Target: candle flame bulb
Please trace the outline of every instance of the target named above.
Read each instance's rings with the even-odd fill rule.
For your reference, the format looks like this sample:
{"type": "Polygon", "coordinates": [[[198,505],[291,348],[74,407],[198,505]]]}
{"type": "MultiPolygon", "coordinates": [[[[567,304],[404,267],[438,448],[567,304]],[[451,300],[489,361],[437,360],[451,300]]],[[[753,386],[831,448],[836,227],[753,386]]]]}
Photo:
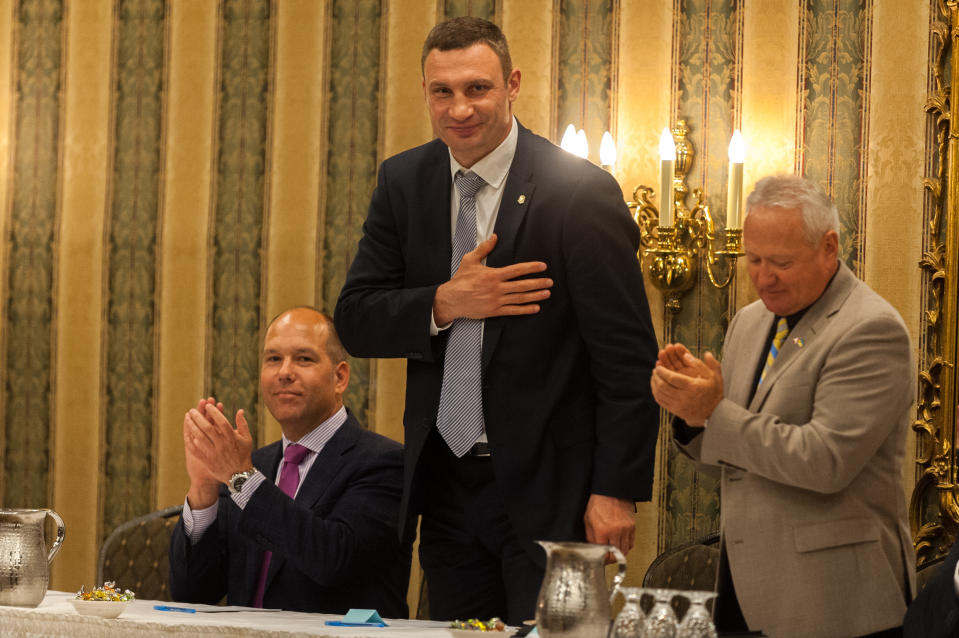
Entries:
{"type": "Polygon", "coordinates": [[[588,157],[588,143],[585,131],[580,129],[576,134],[575,141],[575,149],[573,153],[578,156],[585,159],[588,157]]]}
{"type": "Polygon", "coordinates": [[[616,160],[616,149],[615,144],[609,131],[606,131],[602,138],[600,146],[600,163],[604,166],[612,166],[616,160]]]}
{"type": "Polygon", "coordinates": [[[661,134],[659,148],[660,156],[661,160],[675,160],[676,156],[676,149],[674,140],[668,128],[664,128],[661,134]]]}
{"type": "Polygon", "coordinates": [[[560,147],[567,152],[573,153],[576,134],[575,128],[571,122],[565,130],[561,140],[560,147]]]}
{"type": "Polygon", "coordinates": [[[739,129],[736,129],[733,134],[728,149],[728,157],[730,162],[740,163],[744,163],[745,153],[745,147],[742,135],[739,129]]]}

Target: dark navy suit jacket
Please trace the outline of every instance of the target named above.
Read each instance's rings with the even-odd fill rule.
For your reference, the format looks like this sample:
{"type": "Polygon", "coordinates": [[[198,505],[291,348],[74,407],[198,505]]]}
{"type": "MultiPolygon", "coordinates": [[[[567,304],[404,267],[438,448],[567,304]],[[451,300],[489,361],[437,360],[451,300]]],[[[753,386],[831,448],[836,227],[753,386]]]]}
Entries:
{"type": "Polygon", "coordinates": [[[903,630],[904,638],[947,638],[959,637],[959,598],[956,593],[954,582],[957,561],[959,561],[959,541],[953,545],[948,557],[942,562],[926,585],[909,607],[905,616],[903,630]]]}
{"type": "MultiPolygon", "coordinates": [[[[658,351],[636,253],[640,234],[624,203],[620,187],[607,172],[564,151],[521,126],[495,225],[498,241],[486,264],[493,267],[528,261],[544,261],[555,284],[536,315],[486,318],[482,354],[484,413],[495,476],[513,527],[532,553],[535,539],[583,539],[583,515],[590,492],[640,501],[650,499],[659,411],[650,393],[650,376],[658,351]]],[[[448,146],[436,140],[383,161],[358,249],[335,310],[336,331],[352,355],[363,357],[400,357],[408,359],[404,423],[406,450],[404,507],[417,511],[416,466],[437,414],[448,330],[431,337],[428,331],[436,288],[451,278],[451,177],[448,146]]]]}
{"type": "Polygon", "coordinates": [[[280,440],[253,452],[253,465],[268,478],[256,490],[243,511],[238,508],[222,486],[216,521],[195,545],[191,545],[180,520],[174,529],[170,548],[171,592],[176,601],[215,604],[226,594],[228,605],[251,604],[263,550],[273,551],[264,598],[264,607],[309,612],[344,613],[351,608],[375,608],[383,617],[404,618],[409,615],[406,600],[411,557],[410,533],[400,542],[397,534],[402,478],[402,445],[366,430],[350,415],[317,456],[293,501],[274,484],[282,453],[280,440]]]}

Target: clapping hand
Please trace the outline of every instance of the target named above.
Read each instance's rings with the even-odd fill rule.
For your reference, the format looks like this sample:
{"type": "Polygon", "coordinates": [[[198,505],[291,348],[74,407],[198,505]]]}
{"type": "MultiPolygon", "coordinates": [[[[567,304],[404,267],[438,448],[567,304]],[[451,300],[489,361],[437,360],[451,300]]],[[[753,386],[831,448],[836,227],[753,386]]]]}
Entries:
{"type": "Polygon", "coordinates": [[[711,353],[707,352],[703,359],[695,358],[683,344],[668,344],[660,352],[651,377],[651,386],[654,397],[660,405],[693,426],[704,426],[706,420],[723,398],[724,388],[720,364],[711,353]]]}

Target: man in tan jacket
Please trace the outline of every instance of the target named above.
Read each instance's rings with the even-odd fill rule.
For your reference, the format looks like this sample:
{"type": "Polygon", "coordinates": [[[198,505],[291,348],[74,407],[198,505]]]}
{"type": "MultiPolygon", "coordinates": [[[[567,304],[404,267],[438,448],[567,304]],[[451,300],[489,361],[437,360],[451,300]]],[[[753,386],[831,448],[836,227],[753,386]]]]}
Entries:
{"type": "Polygon", "coordinates": [[[900,315],[838,260],[838,218],[834,206],[818,188],[802,177],[780,176],[761,179],[747,201],[744,242],[748,272],[760,299],[738,312],[728,328],[721,365],[709,352],[699,360],[680,344],[669,344],[662,350],[650,384],[657,402],[677,416],[672,432],[681,450],[703,466],[721,470],[723,540],[716,619],[722,630],[759,629],[769,636],[897,636],[914,586],[914,556],[906,521],[906,505],[900,475],[915,385],[911,343],[900,315]]]}

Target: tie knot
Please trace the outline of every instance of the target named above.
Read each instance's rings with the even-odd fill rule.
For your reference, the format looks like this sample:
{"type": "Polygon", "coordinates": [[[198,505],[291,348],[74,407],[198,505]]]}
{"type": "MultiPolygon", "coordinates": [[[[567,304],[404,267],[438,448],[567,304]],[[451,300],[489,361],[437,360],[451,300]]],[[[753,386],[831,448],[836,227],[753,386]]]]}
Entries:
{"type": "Polygon", "coordinates": [[[310,451],[308,447],[293,443],[288,445],[284,453],[284,461],[291,464],[299,465],[305,457],[310,451]]]}
{"type": "Polygon", "coordinates": [[[471,172],[458,172],[456,176],[455,183],[460,196],[466,198],[473,198],[481,187],[486,183],[479,175],[471,172]]]}

